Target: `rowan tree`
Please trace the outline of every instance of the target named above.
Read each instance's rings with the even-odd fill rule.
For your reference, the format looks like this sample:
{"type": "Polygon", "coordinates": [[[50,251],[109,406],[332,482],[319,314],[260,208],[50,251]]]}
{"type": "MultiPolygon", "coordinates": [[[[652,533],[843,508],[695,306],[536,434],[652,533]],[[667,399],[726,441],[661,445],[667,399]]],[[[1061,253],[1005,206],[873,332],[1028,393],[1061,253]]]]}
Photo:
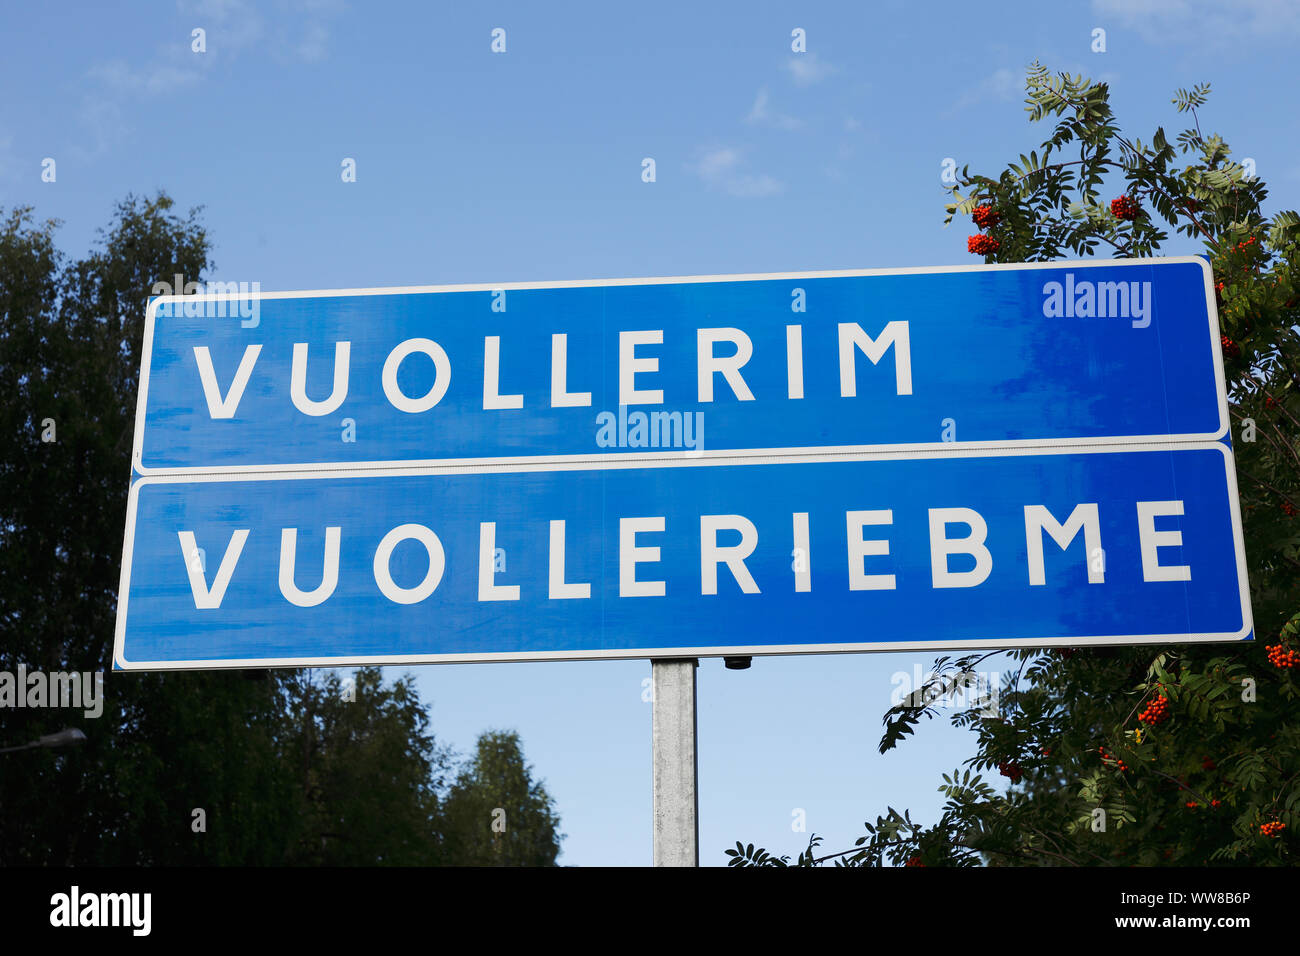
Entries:
{"type": "MultiPolygon", "coordinates": [[[[954,712],[952,722],[977,733],[978,753],[942,782],[945,805],[939,822],[925,827],[889,807],[848,850],[825,854],[816,835],[797,861],[742,843],[727,851],[731,865],[1285,865],[1293,862],[1300,819],[1300,725],[1295,674],[1300,661],[1300,341],[1300,217],[1293,211],[1264,212],[1267,189],[1250,164],[1235,162],[1225,140],[1201,131],[1200,114],[1211,92],[1208,84],[1177,91],[1172,104],[1192,122],[1170,143],[1162,127],[1145,143],[1124,134],[1111,111],[1108,84],[1050,71],[1036,63],[1028,71],[1026,104],[1032,122],[1051,121],[1051,137],[992,178],[963,170],[951,192],[945,223],[969,214],[978,230],[967,247],[990,263],[1154,256],[1177,233],[1200,245],[1213,268],[1255,627],[1255,641],[1232,644],[1030,649],[1011,652],[1015,665],[993,714],[982,700],[954,712]],[[992,770],[1009,779],[1004,793],[983,777],[992,770]]],[[[990,653],[939,658],[925,687],[885,714],[881,753],[897,747],[922,721],[935,717],[948,691],[971,682],[990,653]]]]}

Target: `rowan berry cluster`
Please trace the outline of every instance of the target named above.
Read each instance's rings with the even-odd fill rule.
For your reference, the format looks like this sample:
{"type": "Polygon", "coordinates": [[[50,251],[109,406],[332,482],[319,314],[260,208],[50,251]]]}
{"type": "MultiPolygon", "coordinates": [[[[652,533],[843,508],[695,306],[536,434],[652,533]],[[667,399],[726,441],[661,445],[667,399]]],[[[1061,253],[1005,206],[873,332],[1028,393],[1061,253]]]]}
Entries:
{"type": "Polygon", "coordinates": [[[1016,783],[1023,775],[1023,770],[1019,764],[1015,762],[1002,761],[998,764],[998,768],[1001,774],[1009,778],[1012,783],[1016,783]]]}
{"type": "Polygon", "coordinates": [[[1240,251],[1246,249],[1256,243],[1256,237],[1251,236],[1246,240],[1236,244],[1235,249],[1236,251],[1240,251]]]}
{"type": "Polygon", "coordinates": [[[1000,246],[1000,242],[992,237],[982,234],[972,236],[968,237],[968,252],[979,255],[989,255],[996,251],[1000,246]]]}
{"type": "Polygon", "coordinates": [[[920,856],[913,856],[906,861],[905,866],[908,867],[925,867],[926,865],[920,856]]]}
{"type": "Polygon", "coordinates": [[[1295,517],[1297,513],[1297,508],[1288,501],[1284,501],[1281,505],[1282,512],[1289,517],[1295,517]]]}
{"type": "Polygon", "coordinates": [[[1162,695],[1150,701],[1139,715],[1139,721],[1153,725],[1159,724],[1168,717],[1169,702],[1167,698],[1162,695]]]}
{"type": "Polygon", "coordinates": [[[1202,758],[1201,762],[1203,770],[1210,771],[1216,769],[1216,762],[1211,758],[1207,756],[1202,758]]]}
{"type": "Polygon", "coordinates": [[[1120,220],[1129,221],[1135,220],[1138,216],[1140,209],[1137,203],[1126,195],[1122,195],[1111,202],[1111,211],[1114,216],[1120,220]]]}
{"type": "Polygon", "coordinates": [[[1121,758],[1108,752],[1104,746],[1099,746],[1098,751],[1103,763],[1108,763],[1113,762],[1121,772],[1126,772],[1130,769],[1121,758]]]}
{"type": "Polygon", "coordinates": [[[1271,396],[1266,396],[1265,400],[1265,404],[1266,408],[1272,408],[1276,407],[1279,403],[1271,396]]]}
{"type": "Polygon", "coordinates": [[[1216,808],[1221,805],[1222,801],[1216,798],[1211,800],[1210,805],[1212,808],[1216,808]]]}
{"type": "Polygon", "coordinates": [[[1187,809],[1195,809],[1199,807],[1199,803],[1195,801],[1188,801],[1184,804],[1187,809]]]}
{"type": "Polygon", "coordinates": [[[1002,215],[993,208],[992,204],[983,204],[978,206],[973,210],[972,217],[976,225],[981,229],[987,229],[997,224],[1002,219],[1002,215]]]}
{"type": "Polygon", "coordinates": [[[1239,356],[1240,352],[1240,348],[1232,339],[1225,335],[1221,335],[1221,343],[1223,351],[1229,358],[1235,358],[1239,356]]]}
{"type": "Polygon", "coordinates": [[[1279,668],[1288,669],[1296,667],[1300,662],[1300,653],[1279,643],[1278,645],[1266,646],[1267,657],[1270,663],[1279,668]]]}
{"type": "Polygon", "coordinates": [[[1271,821],[1260,825],[1260,833],[1266,837],[1275,838],[1286,828],[1286,824],[1279,821],[1271,821]]]}

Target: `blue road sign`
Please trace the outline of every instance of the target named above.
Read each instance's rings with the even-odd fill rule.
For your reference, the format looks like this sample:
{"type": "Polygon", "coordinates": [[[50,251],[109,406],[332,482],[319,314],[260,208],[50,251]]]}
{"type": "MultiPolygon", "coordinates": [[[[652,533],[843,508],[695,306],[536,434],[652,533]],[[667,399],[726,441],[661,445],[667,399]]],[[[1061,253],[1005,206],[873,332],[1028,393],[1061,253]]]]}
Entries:
{"type": "Polygon", "coordinates": [[[664,460],[729,454],[1052,446],[1110,441],[1214,441],[1228,433],[1222,364],[1209,265],[1200,257],[895,270],[298,293],[226,293],[154,299],[146,323],[134,462],[139,475],[368,467],[472,461],[664,460]]]}
{"type": "Polygon", "coordinates": [[[604,462],[349,474],[310,472],[229,476],[147,476],[135,481],[130,496],[115,654],[120,669],[146,669],[391,662],[575,659],[1247,640],[1252,628],[1233,458],[1225,443],[1180,443],[1158,447],[928,452],[658,463],[604,462]]]}

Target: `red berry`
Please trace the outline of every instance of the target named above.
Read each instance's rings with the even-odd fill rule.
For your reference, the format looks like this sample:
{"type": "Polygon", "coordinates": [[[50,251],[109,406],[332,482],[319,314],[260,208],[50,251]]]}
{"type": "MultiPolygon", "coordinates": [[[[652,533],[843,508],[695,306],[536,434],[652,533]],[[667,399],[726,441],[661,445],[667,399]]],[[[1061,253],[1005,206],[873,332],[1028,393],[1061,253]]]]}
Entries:
{"type": "Polygon", "coordinates": [[[976,207],[973,211],[972,216],[973,220],[978,227],[983,230],[995,225],[1001,221],[1002,217],[1000,213],[995,210],[991,204],[983,204],[976,207]]]}
{"type": "Polygon", "coordinates": [[[1138,204],[1131,199],[1127,195],[1122,195],[1111,202],[1111,212],[1117,218],[1124,221],[1131,221],[1136,219],[1140,211],[1138,204]]]}
{"type": "Polygon", "coordinates": [[[1279,668],[1286,669],[1293,668],[1300,664],[1300,654],[1293,649],[1286,648],[1282,643],[1266,647],[1267,657],[1270,663],[1279,668]]]}
{"type": "Polygon", "coordinates": [[[1169,702],[1167,698],[1161,695],[1148,703],[1146,707],[1139,715],[1139,721],[1154,725],[1163,721],[1168,715],[1169,702]]]}
{"type": "Polygon", "coordinates": [[[1105,746],[1098,746],[1099,755],[1104,762],[1113,762],[1121,772],[1127,772],[1129,768],[1123,760],[1107,752],[1105,746]]]}

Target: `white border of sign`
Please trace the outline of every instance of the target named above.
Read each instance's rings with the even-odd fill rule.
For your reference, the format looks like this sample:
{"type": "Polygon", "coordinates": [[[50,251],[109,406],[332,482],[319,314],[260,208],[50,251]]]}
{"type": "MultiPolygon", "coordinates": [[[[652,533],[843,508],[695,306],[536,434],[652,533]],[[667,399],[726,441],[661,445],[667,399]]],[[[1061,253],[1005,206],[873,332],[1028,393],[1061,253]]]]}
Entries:
{"type": "Polygon", "coordinates": [[[734,461],[755,456],[767,458],[814,454],[844,454],[938,450],[1084,447],[1100,443],[1197,442],[1220,440],[1228,434],[1228,415],[1217,306],[1213,291],[1213,274],[1208,262],[1197,256],[1107,260],[1078,260],[1032,263],[652,278],[637,278],[404,287],[234,294],[167,295],[151,300],[146,315],[132,459],[133,470],[142,476],[311,472],[474,465],[507,466],[530,463],[561,465],[587,462],[591,456],[575,455],[450,459],[423,459],[351,462],[160,468],[142,466],[149,378],[156,313],[160,304],[178,302],[238,301],[451,292],[574,288],[906,275],[932,275],[971,272],[1005,271],[1192,263],[1202,266],[1210,337],[1219,403],[1219,427],[1215,433],[1057,439],[1033,439],[975,442],[962,441],[907,444],[612,453],[599,458],[611,462],[666,463],[679,460],[723,459],[734,461]]]}
{"type": "MultiPolygon", "coordinates": [[[[1044,637],[1009,641],[997,638],[966,641],[914,641],[784,645],[751,645],[430,655],[395,655],[148,662],[126,661],[123,655],[130,589],[131,567],[139,489],[146,484],[326,478],[320,471],[303,470],[278,474],[177,475],[141,477],[133,483],[129,497],[114,647],[114,666],[121,670],[174,670],[449,663],[755,656],[874,652],[923,652],[935,650],[1008,649],[1029,647],[1191,643],[1222,643],[1247,639],[1253,628],[1234,456],[1229,448],[1221,442],[1192,442],[1022,449],[1009,449],[993,453],[968,449],[881,454],[842,454],[833,460],[855,461],[941,458],[1014,457],[1049,454],[1102,454],[1141,451],[1172,451],[1216,448],[1224,457],[1244,629],[1235,634],[1108,635],[1084,637],[1044,637]]],[[[486,465],[376,471],[348,470],[369,476],[508,473],[534,471],[609,470],[644,467],[702,467],[742,464],[827,462],[827,456],[750,456],[744,458],[663,462],[650,466],[643,462],[613,462],[605,460],[566,463],[562,468],[536,461],[507,468],[486,465]]]]}

